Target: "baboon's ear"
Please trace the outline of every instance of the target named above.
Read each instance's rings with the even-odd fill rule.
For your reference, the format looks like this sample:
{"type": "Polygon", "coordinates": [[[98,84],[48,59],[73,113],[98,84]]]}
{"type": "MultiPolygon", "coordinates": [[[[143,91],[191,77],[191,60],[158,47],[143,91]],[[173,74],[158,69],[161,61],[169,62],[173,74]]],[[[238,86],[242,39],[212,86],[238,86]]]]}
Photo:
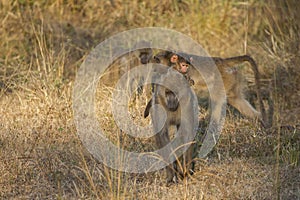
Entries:
{"type": "Polygon", "coordinates": [[[173,54],[170,58],[170,62],[173,63],[177,63],[178,61],[178,55],[177,54],[173,54]]]}

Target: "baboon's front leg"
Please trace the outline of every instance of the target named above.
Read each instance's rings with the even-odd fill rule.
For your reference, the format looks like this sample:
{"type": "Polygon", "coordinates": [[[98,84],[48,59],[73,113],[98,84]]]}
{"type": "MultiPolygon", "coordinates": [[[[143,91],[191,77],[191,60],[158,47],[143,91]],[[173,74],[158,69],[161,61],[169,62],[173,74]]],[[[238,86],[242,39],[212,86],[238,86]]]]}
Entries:
{"type": "MultiPolygon", "coordinates": [[[[161,149],[167,145],[170,141],[170,140],[168,132],[168,126],[164,126],[161,131],[156,134],[155,136],[156,142],[158,148],[161,149]]],[[[167,184],[169,184],[172,182],[175,175],[173,167],[173,162],[166,167],[167,180],[167,184]]],[[[172,152],[167,149],[165,150],[168,152],[162,152],[163,154],[162,156],[164,160],[164,162],[168,163],[171,156],[169,153],[172,152]]]]}
{"type": "Polygon", "coordinates": [[[177,166],[177,170],[182,179],[183,178],[189,175],[192,175],[194,171],[194,166],[195,164],[193,160],[193,156],[195,145],[194,143],[192,144],[191,144],[187,150],[181,157],[179,161],[176,162],[178,162],[177,166]]]}

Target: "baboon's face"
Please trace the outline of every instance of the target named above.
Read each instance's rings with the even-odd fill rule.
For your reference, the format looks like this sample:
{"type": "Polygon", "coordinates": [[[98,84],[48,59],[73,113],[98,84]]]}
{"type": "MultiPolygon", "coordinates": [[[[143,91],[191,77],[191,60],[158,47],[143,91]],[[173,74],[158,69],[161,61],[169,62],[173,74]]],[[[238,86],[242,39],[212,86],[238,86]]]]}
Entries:
{"type": "Polygon", "coordinates": [[[182,57],[172,52],[165,52],[167,53],[163,56],[159,56],[159,57],[156,56],[153,58],[157,59],[158,62],[169,66],[173,66],[176,70],[184,74],[187,73],[189,67],[189,63],[182,57]]]}
{"type": "Polygon", "coordinates": [[[178,66],[179,64],[179,68],[178,71],[184,74],[186,74],[188,70],[189,66],[189,65],[183,58],[181,61],[180,59],[178,66]]]}
{"type": "Polygon", "coordinates": [[[146,64],[149,63],[152,57],[152,50],[150,49],[144,49],[146,50],[141,50],[139,56],[140,61],[142,64],[146,64]]]}
{"type": "Polygon", "coordinates": [[[176,111],[179,105],[179,101],[175,94],[171,91],[170,90],[166,90],[165,93],[166,103],[167,107],[169,110],[174,112],[175,111],[176,111]]]}

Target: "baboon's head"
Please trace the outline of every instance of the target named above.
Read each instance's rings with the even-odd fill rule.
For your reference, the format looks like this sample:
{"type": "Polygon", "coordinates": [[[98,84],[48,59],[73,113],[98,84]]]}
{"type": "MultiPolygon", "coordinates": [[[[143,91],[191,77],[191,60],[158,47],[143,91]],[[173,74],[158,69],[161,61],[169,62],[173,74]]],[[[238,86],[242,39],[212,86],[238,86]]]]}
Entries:
{"type": "Polygon", "coordinates": [[[152,58],[152,49],[150,48],[145,48],[147,49],[143,49],[139,50],[139,54],[138,57],[140,60],[141,64],[145,64],[149,63],[152,58]]]}
{"type": "Polygon", "coordinates": [[[167,89],[165,90],[165,94],[166,104],[168,109],[173,112],[177,110],[179,105],[179,101],[175,94],[171,91],[167,89]]]}
{"type": "Polygon", "coordinates": [[[179,55],[178,60],[176,64],[177,68],[178,71],[184,74],[185,74],[189,71],[188,70],[190,63],[184,58],[180,56],[179,55]]]}
{"type": "Polygon", "coordinates": [[[184,74],[186,74],[188,70],[190,64],[190,60],[185,58],[174,52],[170,51],[164,51],[155,55],[154,58],[157,62],[171,67],[171,66],[178,71],[184,74]]]}
{"type": "Polygon", "coordinates": [[[146,64],[150,62],[152,58],[153,54],[153,52],[151,48],[150,49],[151,44],[150,42],[144,41],[142,40],[134,45],[134,49],[138,49],[134,51],[135,56],[138,58],[141,64],[146,64]]]}

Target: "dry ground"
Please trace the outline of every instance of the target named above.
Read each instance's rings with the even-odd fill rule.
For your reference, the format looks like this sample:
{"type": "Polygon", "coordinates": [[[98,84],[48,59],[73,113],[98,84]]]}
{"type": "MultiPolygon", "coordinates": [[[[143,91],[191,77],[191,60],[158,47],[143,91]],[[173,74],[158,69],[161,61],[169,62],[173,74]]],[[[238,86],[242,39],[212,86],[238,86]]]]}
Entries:
{"type": "MultiPolygon", "coordinates": [[[[261,1],[215,0],[217,1],[175,0],[147,1],[114,0],[110,1],[50,1],[2,1],[0,3],[0,48],[1,52],[0,67],[0,199],[192,199],[300,199],[300,169],[299,165],[300,149],[300,102],[300,66],[300,29],[299,4],[297,0],[283,1],[275,0],[261,1]],[[213,56],[231,56],[247,53],[253,56],[259,65],[262,75],[263,87],[271,92],[275,108],[273,128],[267,131],[263,130],[253,122],[238,115],[235,110],[229,107],[224,129],[218,144],[210,155],[204,160],[197,160],[195,174],[187,180],[169,187],[165,187],[163,171],[146,174],[133,174],[121,173],[108,168],[95,160],[86,150],[78,138],[73,120],[72,99],[72,90],[76,72],[85,57],[97,44],[115,33],[133,28],[146,26],[159,26],[174,29],[188,35],[199,43],[213,56]]],[[[109,135],[118,134],[109,112],[104,112],[107,102],[98,102],[97,107],[99,121],[109,135]]],[[[129,138],[124,144],[127,149],[140,150],[151,148],[151,142],[129,138]]],[[[244,65],[243,70],[249,84],[249,89],[253,88],[253,74],[244,65]]],[[[108,91],[102,90],[97,92],[97,99],[105,98],[108,91]]],[[[141,103],[136,115],[139,119],[144,104],[141,103]]]]}

